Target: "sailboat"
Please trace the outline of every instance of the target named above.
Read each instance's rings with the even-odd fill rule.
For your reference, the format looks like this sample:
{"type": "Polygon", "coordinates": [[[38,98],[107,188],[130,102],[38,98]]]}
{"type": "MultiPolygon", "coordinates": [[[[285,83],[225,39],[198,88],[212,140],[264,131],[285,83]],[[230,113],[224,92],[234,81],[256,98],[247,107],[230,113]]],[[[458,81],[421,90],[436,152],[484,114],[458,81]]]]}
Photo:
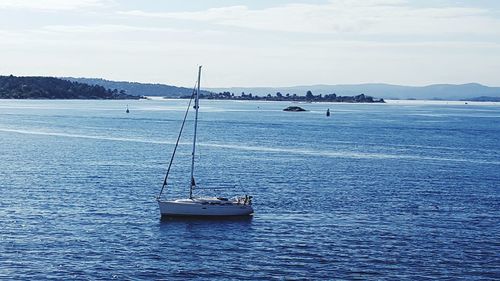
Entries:
{"type": "Polygon", "coordinates": [[[199,65],[197,82],[185,113],[184,118],[164,180],[163,185],[157,199],[160,211],[162,217],[175,216],[215,217],[236,216],[248,216],[253,214],[252,200],[252,196],[247,195],[243,196],[236,196],[232,198],[218,197],[198,197],[193,195],[193,192],[196,187],[196,183],[194,178],[195,158],[197,131],[199,104],[199,99],[201,75],[201,66],[199,65]],[[169,174],[184,126],[193,98],[195,102],[194,105],[195,112],[194,133],[192,150],[191,167],[189,189],[189,197],[185,198],[168,200],[162,198],[163,192],[167,186],[167,181],[169,174]]]}

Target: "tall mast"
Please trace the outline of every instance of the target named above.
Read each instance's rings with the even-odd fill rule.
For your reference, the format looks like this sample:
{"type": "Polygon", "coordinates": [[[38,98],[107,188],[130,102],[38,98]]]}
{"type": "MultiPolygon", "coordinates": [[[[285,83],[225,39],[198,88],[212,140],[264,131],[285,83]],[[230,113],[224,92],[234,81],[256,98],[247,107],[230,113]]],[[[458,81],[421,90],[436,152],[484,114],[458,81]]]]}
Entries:
{"type": "Polygon", "coordinates": [[[191,176],[190,191],[189,198],[192,199],[193,197],[192,192],[193,194],[193,189],[195,185],[194,174],[194,169],[195,151],[196,147],[197,127],[198,115],[199,103],[200,81],[201,83],[201,70],[202,66],[199,66],[198,78],[196,95],[195,96],[195,109],[196,111],[195,116],[194,131],[193,144],[192,155],[191,176]]]}

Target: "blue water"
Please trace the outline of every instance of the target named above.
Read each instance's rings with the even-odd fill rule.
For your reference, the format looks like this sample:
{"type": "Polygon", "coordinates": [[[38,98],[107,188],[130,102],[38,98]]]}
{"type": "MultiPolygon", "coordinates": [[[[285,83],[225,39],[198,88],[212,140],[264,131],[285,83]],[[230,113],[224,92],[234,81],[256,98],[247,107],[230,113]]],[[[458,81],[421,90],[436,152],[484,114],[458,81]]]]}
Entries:
{"type": "MultiPolygon", "coordinates": [[[[280,111],[289,103],[266,102],[202,101],[199,126],[199,148],[196,159],[197,194],[209,194],[216,186],[220,195],[253,194],[256,214],[249,220],[161,220],[155,198],[159,191],[187,101],[22,101],[0,100],[0,279],[61,280],[75,279],[164,280],[305,280],[359,279],[390,280],[447,279],[452,280],[500,280],[500,106],[462,105],[301,104],[309,112],[297,113],[280,111]],[[327,106],[333,111],[330,118],[324,117],[327,106]],[[127,102],[132,113],[124,113],[127,102]]],[[[172,173],[171,184],[165,193],[170,198],[187,196],[192,121],[189,122],[172,173]]]]}

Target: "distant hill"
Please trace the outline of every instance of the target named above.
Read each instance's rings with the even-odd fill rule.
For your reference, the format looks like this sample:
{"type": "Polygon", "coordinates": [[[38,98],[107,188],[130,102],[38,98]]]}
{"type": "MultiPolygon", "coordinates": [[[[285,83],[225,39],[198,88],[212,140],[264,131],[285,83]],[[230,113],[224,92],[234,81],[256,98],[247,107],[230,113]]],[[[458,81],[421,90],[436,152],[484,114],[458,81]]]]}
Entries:
{"type": "MultiPolygon", "coordinates": [[[[311,91],[314,95],[322,95],[335,94],[338,96],[356,96],[362,94],[376,98],[393,99],[430,99],[457,100],[472,99],[478,97],[484,96],[492,98],[500,98],[500,87],[490,87],[475,83],[463,84],[437,84],[426,86],[406,86],[376,83],[370,84],[350,84],[295,86],[291,87],[242,87],[220,88],[206,88],[200,92],[208,97],[212,93],[233,93],[238,97],[243,91],[246,95],[250,94],[262,96],[273,95],[279,92],[283,95],[287,94],[301,96],[305,96],[307,91],[311,91]]],[[[128,94],[136,96],[159,96],[175,98],[190,96],[192,92],[192,88],[178,87],[169,85],[159,84],[117,81],[112,81],[103,79],[87,78],[78,78],[66,77],[62,79],[95,85],[99,85],[109,89],[116,89],[123,90],[128,94]]]]}
{"type": "Polygon", "coordinates": [[[500,102],[500,97],[495,97],[483,96],[479,96],[481,97],[477,97],[473,98],[467,100],[472,101],[489,102],[500,102]]]}
{"type": "MultiPolygon", "coordinates": [[[[103,79],[93,78],[84,78],[62,77],[61,79],[89,84],[102,86],[109,89],[117,89],[124,90],[127,94],[137,96],[161,96],[165,97],[176,98],[184,96],[191,96],[193,89],[191,88],[171,86],[171,85],[158,84],[146,83],[130,82],[122,81],[112,81],[103,79]]],[[[205,94],[209,94],[210,92],[201,90],[200,92],[205,94]]]]}
{"type": "Polygon", "coordinates": [[[277,91],[284,95],[287,94],[305,95],[308,90],[312,91],[316,95],[320,94],[324,95],[328,94],[332,94],[352,96],[361,94],[361,93],[379,98],[390,99],[432,99],[455,100],[468,99],[481,96],[496,97],[500,97],[500,87],[490,87],[475,83],[457,85],[449,84],[438,84],[418,87],[416,86],[405,86],[385,84],[373,84],[333,85],[320,85],[285,87],[244,87],[222,88],[210,88],[206,90],[214,92],[230,92],[239,95],[243,92],[246,94],[260,95],[275,94],[277,91]]]}
{"type": "Polygon", "coordinates": [[[19,77],[11,75],[9,76],[0,76],[0,98],[5,99],[137,99],[140,97],[128,95],[123,92],[116,89],[107,89],[101,86],[84,84],[85,83],[74,82],[52,77],[37,77],[35,76],[19,77]]]}

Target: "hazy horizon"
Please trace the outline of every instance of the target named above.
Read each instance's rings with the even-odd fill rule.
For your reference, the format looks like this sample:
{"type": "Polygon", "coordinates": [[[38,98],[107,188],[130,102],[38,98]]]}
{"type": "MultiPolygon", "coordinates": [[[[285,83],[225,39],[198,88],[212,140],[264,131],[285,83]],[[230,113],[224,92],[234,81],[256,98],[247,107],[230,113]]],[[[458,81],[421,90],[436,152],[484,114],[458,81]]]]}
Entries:
{"type": "MultiPolygon", "coordinates": [[[[459,83],[445,83],[423,84],[410,85],[406,84],[394,84],[382,82],[371,82],[349,83],[341,83],[327,84],[323,83],[311,84],[281,85],[273,86],[269,85],[243,86],[239,85],[221,86],[202,86],[202,88],[212,89],[233,88],[237,89],[242,88],[285,88],[304,87],[331,86],[336,86],[379,85],[397,86],[408,87],[422,87],[438,85],[455,85],[457,86],[471,84],[477,84],[488,87],[492,88],[496,88],[500,87],[500,85],[493,85],[480,83],[472,81],[473,82],[459,83]]],[[[60,76],[38,75],[21,75],[6,73],[0,73],[0,76],[7,76],[11,75],[21,77],[51,77],[65,79],[65,78],[80,79],[97,79],[106,80],[112,82],[138,83],[143,84],[156,84],[170,86],[193,88],[193,85],[189,86],[185,85],[171,84],[166,84],[161,82],[141,81],[116,80],[98,77],[80,77],[60,76]]]]}
{"type": "Polygon", "coordinates": [[[138,2],[122,0],[27,0],[21,1],[5,0],[0,3],[0,57],[2,61],[0,72],[5,75],[102,78],[107,80],[162,84],[191,87],[195,81],[197,65],[204,65],[202,86],[210,88],[245,87],[290,87],[307,85],[367,84],[376,83],[411,86],[478,83],[492,87],[499,86],[500,65],[500,3],[496,1],[360,0],[269,0],[243,1],[239,0],[185,1],[175,0],[163,2],[149,0],[138,2]]]}

